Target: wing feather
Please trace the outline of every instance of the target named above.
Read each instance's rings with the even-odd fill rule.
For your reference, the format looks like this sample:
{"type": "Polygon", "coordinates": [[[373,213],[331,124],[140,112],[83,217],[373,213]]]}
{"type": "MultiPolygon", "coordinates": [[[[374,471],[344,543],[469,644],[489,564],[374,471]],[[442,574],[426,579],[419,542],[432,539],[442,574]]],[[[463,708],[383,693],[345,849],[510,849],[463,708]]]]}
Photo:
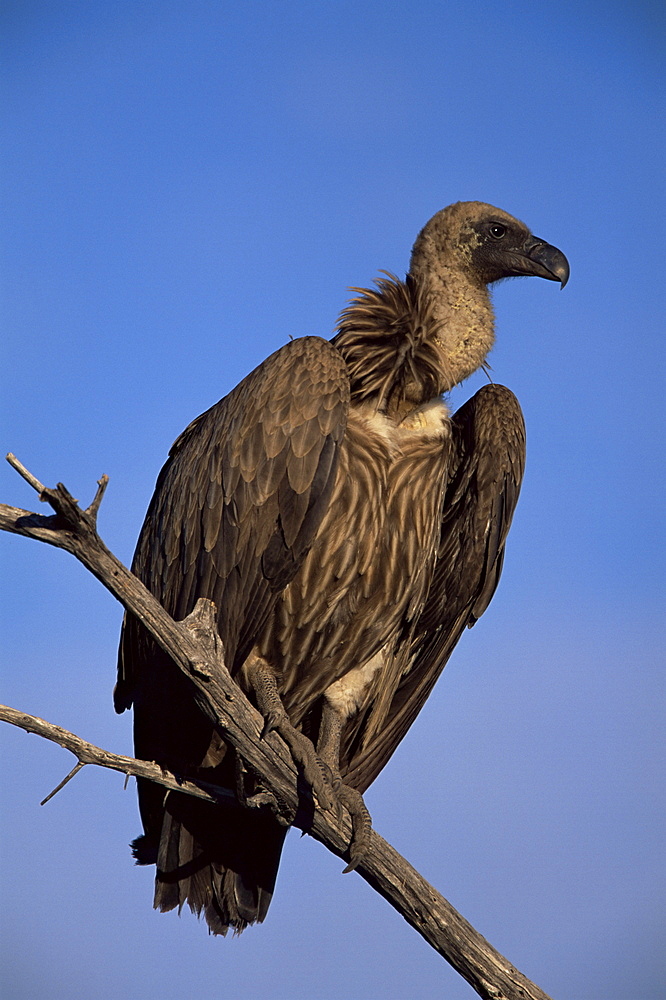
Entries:
{"type": "MultiPolygon", "coordinates": [[[[345,364],[334,346],[321,338],[310,337],[294,340],[276,352],[237,386],[230,394],[191,423],[176,442],[160,475],[136,550],[133,569],[170,613],[181,619],[189,613],[200,596],[214,600],[218,609],[218,626],[231,669],[246,657],[280,590],[293,578],[311,545],[326,508],[335,479],[339,447],[345,431],[349,402],[349,382],[345,364]]],[[[116,697],[119,708],[128,707],[134,697],[137,674],[155,650],[136,622],[130,619],[124,623],[116,697]]]]}

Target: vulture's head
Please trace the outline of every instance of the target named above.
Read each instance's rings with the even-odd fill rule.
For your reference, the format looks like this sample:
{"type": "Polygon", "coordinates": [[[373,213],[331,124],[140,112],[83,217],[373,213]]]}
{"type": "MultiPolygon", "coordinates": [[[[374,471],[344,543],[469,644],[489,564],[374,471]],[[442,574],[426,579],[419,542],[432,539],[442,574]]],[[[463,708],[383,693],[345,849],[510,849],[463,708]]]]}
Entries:
{"type": "Polygon", "coordinates": [[[459,202],[437,213],[425,226],[417,238],[413,249],[410,272],[416,277],[441,270],[444,278],[447,268],[465,272],[474,282],[486,285],[504,278],[518,276],[537,276],[560,282],[563,288],[569,278],[569,267],[567,259],[559,249],[534,236],[525,225],[502,210],[481,202],[459,202]]]}

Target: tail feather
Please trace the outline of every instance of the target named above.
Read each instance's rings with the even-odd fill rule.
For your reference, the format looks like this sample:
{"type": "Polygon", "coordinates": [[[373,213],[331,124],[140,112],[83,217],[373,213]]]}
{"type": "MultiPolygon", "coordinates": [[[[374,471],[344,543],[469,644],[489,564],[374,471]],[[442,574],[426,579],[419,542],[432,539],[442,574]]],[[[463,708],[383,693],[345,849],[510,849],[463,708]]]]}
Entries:
{"type": "Polygon", "coordinates": [[[167,797],[157,857],[150,851],[145,838],[137,838],[132,847],[139,863],[157,862],[154,907],[162,911],[181,909],[186,903],[197,916],[204,915],[211,933],[225,935],[230,927],[236,934],[252,923],[264,921],[272,897],[286,829],[270,817],[235,808],[229,809],[194,800],[178,793],[170,793],[167,797]]]}

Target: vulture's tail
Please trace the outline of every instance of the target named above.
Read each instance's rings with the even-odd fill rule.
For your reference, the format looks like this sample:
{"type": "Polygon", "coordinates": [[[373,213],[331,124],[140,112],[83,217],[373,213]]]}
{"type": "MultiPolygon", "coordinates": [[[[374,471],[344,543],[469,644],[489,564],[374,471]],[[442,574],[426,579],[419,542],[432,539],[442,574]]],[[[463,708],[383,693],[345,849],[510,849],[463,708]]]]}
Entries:
{"type": "Polygon", "coordinates": [[[237,934],[250,924],[264,920],[272,897],[286,830],[272,817],[234,807],[232,820],[230,810],[177,793],[169,792],[164,805],[164,816],[157,855],[147,836],[138,837],[132,845],[138,864],[157,863],[154,907],[162,911],[181,909],[186,902],[197,916],[204,915],[211,933],[225,935],[230,928],[237,934]]]}

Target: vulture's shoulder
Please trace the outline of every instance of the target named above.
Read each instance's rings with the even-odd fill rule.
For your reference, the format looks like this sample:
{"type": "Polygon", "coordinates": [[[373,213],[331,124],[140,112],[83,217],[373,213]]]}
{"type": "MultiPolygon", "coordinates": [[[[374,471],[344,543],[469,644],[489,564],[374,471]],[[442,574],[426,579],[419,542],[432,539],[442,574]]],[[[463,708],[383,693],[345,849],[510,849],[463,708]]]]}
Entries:
{"type": "Polygon", "coordinates": [[[242,427],[245,431],[253,423],[281,425],[288,429],[302,418],[306,420],[319,410],[331,414],[330,426],[341,417],[340,406],[346,411],[349,399],[349,380],[347,368],[339,352],[331,342],[315,335],[291,340],[272,354],[243,379],[229,394],[193,420],[178,437],[170,449],[169,459],[177,457],[200,435],[232,433],[242,427]]]}
{"type": "Polygon", "coordinates": [[[203,505],[214,506],[217,498],[237,508],[249,505],[261,506],[274,492],[286,473],[290,485],[298,495],[312,484],[321,446],[328,437],[337,443],[344,435],[349,404],[349,381],[345,364],[338,351],[330,342],[318,337],[304,337],[291,341],[276,351],[249,374],[226,396],[192,421],[176,440],[169,452],[169,459],[161,471],[151,505],[151,510],[177,495],[187,485],[189,509],[203,505]]]}

